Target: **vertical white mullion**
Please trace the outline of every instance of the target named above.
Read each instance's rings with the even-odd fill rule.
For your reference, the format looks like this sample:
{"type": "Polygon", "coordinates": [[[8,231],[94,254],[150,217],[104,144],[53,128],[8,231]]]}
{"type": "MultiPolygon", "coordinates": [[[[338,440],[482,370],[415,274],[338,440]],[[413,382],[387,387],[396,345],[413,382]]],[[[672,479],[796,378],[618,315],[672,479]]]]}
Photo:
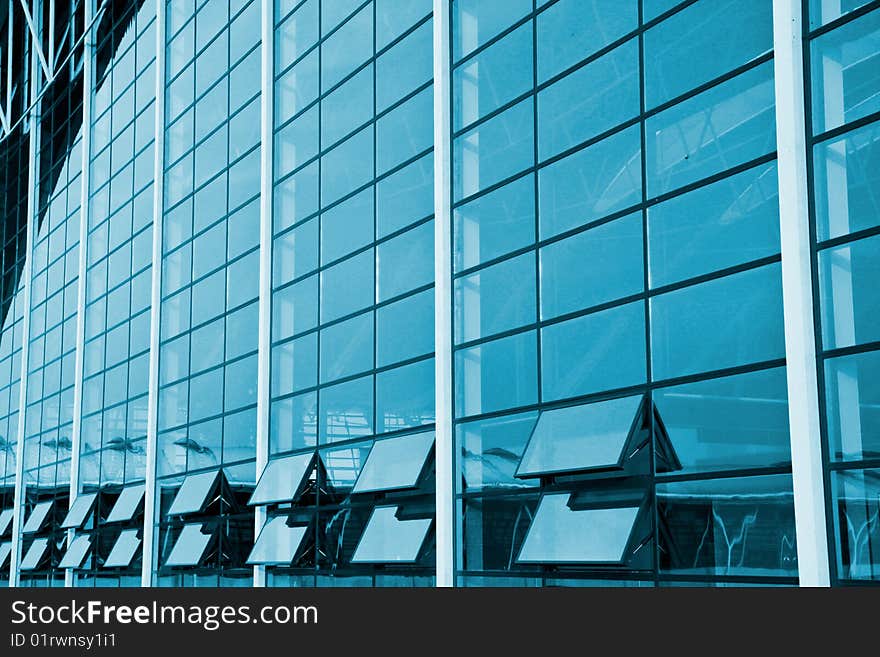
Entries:
{"type": "Polygon", "coordinates": [[[809,215],[804,73],[803,61],[802,0],[773,0],[774,55],[780,222],[784,316],[792,471],[800,586],[828,586],[830,582],[822,451],[821,443],[814,316],[809,215]]]}
{"type": "Polygon", "coordinates": [[[455,570],[454,539],[455,531],[453,453],[454,445],[452,421],[452,326],[451,255],[451,150],[449,36],[449,0],[434,0],[433,10],[434,148],[434,191],[435,345],[435,404],[436,426],[435,454],[436,470],[436,586],[441,587],[453,587],[455,570]]]}
{"type": "MultiPolygon", "coordinates": [[[[19,409],[16,450],[16,484],[14,492],[12,531],[12,548],[10,556],[10,586],[18,586],[20,578],[22,507],[26,491],[26,482],[24,474],[27,394],[31,310],[32,257],[38,222],[38,198],[40,131],[40,82],[42,78],[37,52],[41,44],[35,43],[32,32],[30,42],[30,107],[27,120],[29,132],[26,243],[25,260],[21,276],[24,308],[22,324],[21,377],[19,388],[19,409]]],[[[36,0],[34,8],[37,39],[42,32],[42,1],[36,0]]]]}
{"type": "MultiPolygon", "coordinates": [[[[256,478],[260,476],[268,461],[269,448],[270,372],[272,241],[273,185],[274,65],[274,0],[262,0],[261,49],[261,110],[260,209],[260,248],[258,318],[258,367],[257,400],[256,478]]],[[[258,505],[255,509],[255,538],[266,521],[266,508],[258,505]]],[[[263,587],[266,583],[266,566],[254,566],[254,586],[263,587]]]]}
{"type": "MultiPolygon", "coordinates": [[[[94,0],[84,0],[84,24],[86,32],[83,37],[83,100],[81,142],[81,189],[77,302],[76,318],[75,374],[73,402],[73,420],[71,438],[70,500],[72,505],[81,490],[79,483],[82,406],[82,394],[84,363],[84,355],[86,279],[88,228],[90,212],[89,192],[90,184],[91,122],[91,113],[93,88],[93,28],[89,27],[92,20],[94,0]]],[[[65,586],[73,586],[75,580],[73,568],[65,571],[65,586]]],[[[68,547],[74,537],[74,530],[68,530],[68,547]]]]}
{"type": "Polygon", "coordinates": [[[154,63],[156,74],[154,157],[153,206],[150,335],[145,486],[141,586],[151,587],[155,546],[157,542],[155,527],[158,513],[155,499],[156,493],[159,360],[163,216],[164,186],[164,143],[166,59],[165,55],[166,11],[166,0],[156,0],[156,58],[154,63]]]}

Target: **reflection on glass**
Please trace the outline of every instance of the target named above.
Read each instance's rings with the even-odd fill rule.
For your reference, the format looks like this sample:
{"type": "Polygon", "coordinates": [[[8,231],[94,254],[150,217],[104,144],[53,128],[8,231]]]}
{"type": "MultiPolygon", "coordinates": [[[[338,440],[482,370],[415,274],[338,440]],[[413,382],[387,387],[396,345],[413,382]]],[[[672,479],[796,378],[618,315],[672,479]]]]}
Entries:
{"type": "Polygon", "coordinates": [[[840,576],[847,579],[870,580],[880,580],[880,470],[874,469],[855,471],[840,471],[832,474],[835,519],[837,524],[837,559],[840,576]]]}
{"type": "Polygon", "coordinates": [[[177,515],[198,512],[209,502],[208,497],[213,489],[218,476],[218,471],[211,471],[189,476],[185,478],[168,511],[168,515],[177,515]]]}
{"type": "Polygon", "coordinates": [[[352,558],[352,563],[398,563],[415,562],[433,520],[429,518],[423,519],[399,520],[396,515],[399,507],[393,506],[375,508],[369,520],[352,558]]]}
{"type": "Polygon", "coordinates": [[[73,541],[59,564],[59,568],[80,568],[82,565],[91,546],[91,537],[88,535],[81,535],[74,538],[73,541]]]}
{"type": "Polygon", "coordinates": [[[625,456],[623,451],[637,412],[642,396],[637,395],[595,403],[552,410],[542,412],[517,470],[517,476],[523,477],[536,476],[549,473],[611,467],[618,465],[625,456]]]}
{"type": "Polygon", "coordinates": [[[414,487],[417,483],[434,442],[434,431],[401,436],[375,442],[363,468],[351,492],[358,493],[414,487]]]}
{"type": "Polygon", "coordinates": [[[880,290],[875,282],[880,278],[880,236],[874,236],[837,247],[821,250],[818,257],[823,344],[826,349],[845,347],[880,340],[880,329],[876,320],[880,312],[880,290]]]}
{"type": "Polygon", "coordinates": [[[68,513],[61,525],[62,529],[79,528],[86,519],[87,514],[91,511],[93,505],[97,497],[97,493],[85,494],[82,493],[77,496],[68,513]]]}
{"type": "Polygon", "coordinates": [[[37,568],[45,552],[49,542],[49,538],[36,538],[31,544],[21,561],[20,568],[22,571],[29,570],[33,570],[37,568]]]}
{"type": "Polygon", "coordinates": [[[125,521],[131,520],[142,500],[144,495],[145,489],[144,485],[136,485],[123,489],[107,517],[105,523],[125,521]]]}
{"type": "Polygon", "coordinates": [[[621,563],[625,558],[627,544],[640,507],[631,507],[572,511],[568,504],[569,493],[543,496],[518,556],[517,563],[621,563]]]}
{"type": "Polygon", "coordinates": [[[203,533],[201,524],[184,525],[170,554],[165,563],[166,567],[183,566],[193,566],[199,563],[212,537],[212,533],[203,533]]]}
{"type": "Polygon", "coordinates": [[[325,449],[320,451],[320,457],[325,469],[328,484],[332,487],[334,491],[342,493],[347,492],[352,488],[363,467],[371,449],[371,443],[367,442],[341,448],[325,449]]]}
{"type": "Polygon", "coordinates": [[[247,505],[259,505],[277,502],[293,501],[300,486],[314,455],[313,451],[307,453],[271,460],[267,465],[247,505]]]}
{"type": "Polygon", "coordinates": [[[290,564],[293,560],[300,545],[307,531],[307,527],[303,526],[291,527],[287,525],[287,516],[273,517],[263,527],[255,544],[247,560],[247,564],[290,564]]]}
{"type": "Polygon", "coordinates": [[[827,429],[831,460],[854,460],[880,457],[880,351],[871,351],[864,353],[838,357],[826,360],[824,377],[827,429]]]}
{"type": "Polygon", "coordinates": [[[37,532],[42,526],[53,504],[52,500],[44,502],[38,503],[33,509],[30,515],[22,528],[21,532],[24,534],[37,532]]]}
{"type": "Polygon", "coordinates": [[[136,553],[142,540],[138,536],[138,530],[134,529],[130,529],[122,531],[103,565],[106,568],[124,568],[129,566],[136,553]]]}
{"type": "Polygon", "coordinates": [[[515,473],[523,452],[535,425],[537,413],[531,412],[460,424],[455,428],[460,458],[460,465],[465,487],[468,491],[489,488],[520,488],[533,486],[536,482],[524,481],[516,478],[515,473]]]}

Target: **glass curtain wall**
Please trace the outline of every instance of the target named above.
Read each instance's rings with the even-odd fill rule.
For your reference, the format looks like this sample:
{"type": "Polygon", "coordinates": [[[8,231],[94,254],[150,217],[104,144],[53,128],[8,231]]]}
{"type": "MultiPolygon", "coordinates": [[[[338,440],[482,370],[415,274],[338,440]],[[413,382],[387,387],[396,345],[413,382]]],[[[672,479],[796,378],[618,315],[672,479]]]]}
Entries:
{"type": "Polygon", "coordinates": [[[880,3],[856,1],[833,3],[811,0],[805,45],[808,87],[808,163],[811,173],[815,277],[817,292],[816,331],[819,360],[820,400],[826,444],[829,535],[833,542],[833,572],[840,583],[854,583],[880,579],[880,445],[878,406],[880,402],[880,332],[877,327],[880,298],[874,286],[880,272],[880,75],[880,3]]]}
{"type": "Polygon", "coordinates": [[[433,450],[434,392],[432,3],[428,0],[400,3],[394,0],[348,1],[276,2],[274,76],[274,190],[272,283],[270,461],[251,504],[267,505],[269,518],[252,559],[267,566],[269,585],[430,585],[433,580],[433,450]],[[262,541],[275,542],[273,527],[284,527],[293,538],[270,554],[261,552],[262,541]],[[285,480],[289,489],[264,496],[263,490],[285,480]]]}
{"type": "Polygon", "coordinates": [[[785,380],[777,188],[771,1],[505,1],[454,0],[452,7],[453,315],[456,456],[458,460],[458,580],[461,585],[656,584],[795,583],[797,570],[785,380]]]}

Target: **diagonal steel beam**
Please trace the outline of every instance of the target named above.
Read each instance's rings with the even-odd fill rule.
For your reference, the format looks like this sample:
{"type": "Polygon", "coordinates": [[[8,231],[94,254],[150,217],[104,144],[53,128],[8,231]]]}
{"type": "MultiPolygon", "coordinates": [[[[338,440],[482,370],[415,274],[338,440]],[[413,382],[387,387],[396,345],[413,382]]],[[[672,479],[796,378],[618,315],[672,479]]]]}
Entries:
{"type": "MultiPolygon", "coordinates": [[[[27,0],[20,0],[20,6],[21,6],[28,26],[32,36],[32,42],[34,45],[34,50],[38,57],[45,75],[48,81],[53,80],[53,72],[50,67],[42,48],[42,39],[40,38],[28,6],[27,0]]],[[[54,3],[50,3],[50,6],[54,6],[54,3]]]]}

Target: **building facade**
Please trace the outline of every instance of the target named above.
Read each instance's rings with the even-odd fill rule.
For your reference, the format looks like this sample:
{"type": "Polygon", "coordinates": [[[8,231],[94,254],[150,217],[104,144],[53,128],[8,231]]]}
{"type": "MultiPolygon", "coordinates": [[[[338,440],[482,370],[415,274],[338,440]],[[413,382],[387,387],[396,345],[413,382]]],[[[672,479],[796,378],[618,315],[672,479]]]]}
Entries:
{"type": "Polygon", "coordinates": [[[857,0],[22,0],[7,7],[0,107],[3,198],[2,330],[0,346],[0,584],[16,586],[640,586],[850,585],[880,583],[880,295],[869,290],[880,273],[880,2],[857,0]]]}

